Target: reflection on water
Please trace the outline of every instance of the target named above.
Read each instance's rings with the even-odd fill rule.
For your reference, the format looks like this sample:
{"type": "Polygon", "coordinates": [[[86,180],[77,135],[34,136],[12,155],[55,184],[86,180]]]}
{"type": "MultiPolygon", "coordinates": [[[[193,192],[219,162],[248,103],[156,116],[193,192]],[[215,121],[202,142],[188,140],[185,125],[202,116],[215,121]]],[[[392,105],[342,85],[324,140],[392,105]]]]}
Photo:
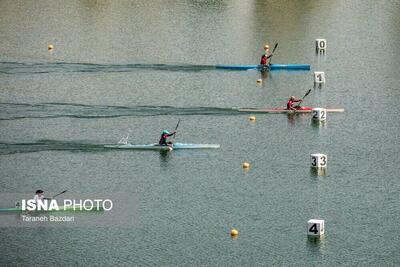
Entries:
{"type": "Polygon", "coordinates": [[[324,83],[315,83],[314,81],[314,86],[313,87],[314,89],[318,88],[319,89],[323,88],[324,83]]]}
{"type": "Polygon", "coordinates": [[[311,119],[311,123],[310,123],[313,128],[317,129],[322,128],[326,128],[327,123],[325,122],[327,121],[320,121],[311,119]]]}
{"type": "Polygon", "coordinates": [[[295,124],[295,120],[296,114],[294,113],[287,113],[288,123],[290,126],[294,126],[295,124]]]}
{"type": "Polygon", "coordinates": [[[315,168],[311,167],[310,170],[310,172],[311,176],[316,177],[321,176],[325,176],[327,175],[327,171],[326,168],[315,168]]]}
{"type": "Polygon", "coordinates": [[[316,236],[307,236],[307,240],[306,245],[309,252],[315,256],[319,256],[323,255],[326,249],[326,240],[324,235],[318,237],[316,236]]]}
{"type": "Polygon", "coordinates": [[[286,113],[288,120],[288,125],[293,126],[295,126],[296,122],[303,122],[305,120],[309,120],[307,119],[311,116],[310,115],[309,113],[304,113],[288,112],[290,113],[286,113]]]}
{"type": "Polygon", "coordinates": [[[269,76],[269,73],[271,72],[267,71],[262,71],[261,73],[260,71],[261,77],[263,80],[263,82],[265,82],[269,76]]]}
{"type": "Polygon", "coordinates": [[[168,167],[168,163],[172,156],[173,151],[165,150],[160,150],[159,153],[160,165],[161,169],[168,167]]]}

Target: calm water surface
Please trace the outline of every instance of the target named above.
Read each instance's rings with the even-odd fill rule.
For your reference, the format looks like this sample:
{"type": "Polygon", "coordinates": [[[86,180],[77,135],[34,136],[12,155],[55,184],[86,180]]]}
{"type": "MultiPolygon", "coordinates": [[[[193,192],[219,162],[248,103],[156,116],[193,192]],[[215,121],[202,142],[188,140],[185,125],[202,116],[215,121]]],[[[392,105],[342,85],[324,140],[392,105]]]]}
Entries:
{"type": "Polygon", "coordinates": [[[0,228],[0,265],[65,265],[196,266],[400,266],[399,195],[399,97],[400,1],[38,1],[5,1],[0,2],[0,192],[32,192],[39,188],[54,192],[130,192],[139,194],[140,225],[129,228],[0,228]],[[235,112],[231,107],[283,107],[289,95],[302,96],[313,84],[313,71],[325,71],[327,82],[322,88],[315,88],[305,101],[305,105],[345,108],[346,113],[328,114],[327,125],[320,127],[310,124],[310,115],[258,114],[256,124],[247,120],[248,115],[235,112]],[[182,142],[222,144],[219,150],[177,151],[167,154],[149,151],[105,151],[102,145],[116,142],[129,132],[131,142],[141,144],[156,142],[163,128],[173,129],[178,119],[182,119],[176,141],[182,142]],[[276,63],[309,63],[313,70],[296,72],[278,71],[269,73],[260,86],[255,83],[262,76],[256,71],[222,71],[211,68],[216,64],[256,64],[266,42],[279,45],[272,61],[276,63]],[[305,223],[312,218],[325,219],[326,235],[319,243],[307,240],[305,223]],[[326,176],[316,176],[309,169],[309,155],[316,152],[326,153],[329,158],[326,176]],[[327,38],[327,53],[321,56],[315,55],[315,38],[327,38]],[[228,234],[231,227],[240,230],[239,238],[233,241],[228,234]],[[245,160],[252,164],[251,170],[243,171],[241,165],[245,160]],[[47,44],[54,44],[54,51],[47,52],[47,44]]]}

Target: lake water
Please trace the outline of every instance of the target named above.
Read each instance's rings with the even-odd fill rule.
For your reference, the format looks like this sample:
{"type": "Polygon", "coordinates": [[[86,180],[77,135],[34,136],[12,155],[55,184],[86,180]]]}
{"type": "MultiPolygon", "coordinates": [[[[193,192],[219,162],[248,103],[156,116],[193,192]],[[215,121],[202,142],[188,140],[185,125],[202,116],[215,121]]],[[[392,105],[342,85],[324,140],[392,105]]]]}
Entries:
{"type": "Polygon", "coordinates": [[[45,191],[83,193],[130,192],[138,195],[139,223],[132,227],[20,228],[0,227],[0,265],[43,265],[216,266],[400,266],[399,135],[400,1],[127,1],[6,1],[0,3],[0,193],[45,191]],[[164,153],[153,151],[119,151],[102,149],[104,144],[116,143],[122,136],[130,135],[130,142],[140,144],[157,142],[162,129],[174,129],[181,118],[175,142],[221,144],[221,149],[164,153]],[[344,108],[344,113],[328,114],[326,125],[311,124],[311,115],[257,114],[255,124],[248,121],[249,114],[235,112],[231,107],[284,107],[290,95],[302,97],[309,88],[313,89],[303,105],[344,108]],[[217,64],[258,64],[264,43],[273,46],[278,41],[278,47],[273,58],[274,63],[311,63],[311,71],[273,71],[264,77],[257,71],[222,71],[211,67],[217,64]],[[325,237],[315,243],[307,238],[306,223],[310,219],[325,219],[325,237]],[[328,154],[328,166],[325,176],[318,176],[310,170],[310,153],[328,154]],[[315,53],[315,41],[318,37],[327,39],[327,51],[323,56],[315,53]],[[313,71],[325,71],[326,85],[314,87],[313,71]],[[234,241],[229,234],[231,228],[239,229],[239,237],[234,241]],[[241,164],[247,160],[252,167],[244,172],[241,164]],[[49,43],[54,46],[53,52],[46,49],[49,43]],[[255,83],[262,77],[262,85],[255,83]]]}

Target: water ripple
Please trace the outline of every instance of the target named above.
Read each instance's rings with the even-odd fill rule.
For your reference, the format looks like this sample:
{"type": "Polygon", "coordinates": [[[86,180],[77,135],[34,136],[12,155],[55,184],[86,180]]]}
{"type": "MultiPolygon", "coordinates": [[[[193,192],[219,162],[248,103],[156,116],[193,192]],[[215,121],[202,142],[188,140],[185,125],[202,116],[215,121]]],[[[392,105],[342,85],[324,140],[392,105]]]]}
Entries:
{"type": "Polygon", "coordinates": [[[85,119],[96,118],[111,118],[129,116],[149,116],[172,115],[235,115],[240,114],[236,108],[199,107],[183,107],[161,106],[112,106],[90,105],[67,103],[41,103],[37,104],[17,103],[0,103],[0,120],[12,120],[36,118],[60,118],[65,117],[85,119]]]}
{"type": "Polygon", "coordinates": [[[0,155],[5,155],[23,153],[28,153],[44,151],[70,151],[89,152],[100,151],[104,150],[104,144],[98,144],[86,142],[76,141],[71,141],[49,140],[39,140],[32,142],[20,143],[0,142],[0,155]]]}
{"type": "Polygon", "coordinates": [[[144,69],[168,71],[180,71],[195,72],[202,71],[213,70],[217,67],[213,65],[170,64],[105,64],[83,63],[52,62],[37,63],[8,62],[0,62],[0,73],[5,74],[32,74],[55,73],[94,73],[101,72],[105,73],[122,72],[131,72],[140,69],[144,69]]]}

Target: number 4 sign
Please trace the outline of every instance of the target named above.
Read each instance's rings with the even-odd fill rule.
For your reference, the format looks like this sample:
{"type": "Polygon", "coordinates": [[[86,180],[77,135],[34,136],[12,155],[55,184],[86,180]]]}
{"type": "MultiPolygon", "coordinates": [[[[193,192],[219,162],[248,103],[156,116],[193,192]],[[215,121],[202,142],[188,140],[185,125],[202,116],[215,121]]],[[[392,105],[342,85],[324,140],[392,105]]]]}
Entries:
{"type": "Polygon", "coordinates": [[[307,222],[307,234],[311,236],[320,236],[324,234],[324,220],[314,219],[312,219],[307,222]]]}

